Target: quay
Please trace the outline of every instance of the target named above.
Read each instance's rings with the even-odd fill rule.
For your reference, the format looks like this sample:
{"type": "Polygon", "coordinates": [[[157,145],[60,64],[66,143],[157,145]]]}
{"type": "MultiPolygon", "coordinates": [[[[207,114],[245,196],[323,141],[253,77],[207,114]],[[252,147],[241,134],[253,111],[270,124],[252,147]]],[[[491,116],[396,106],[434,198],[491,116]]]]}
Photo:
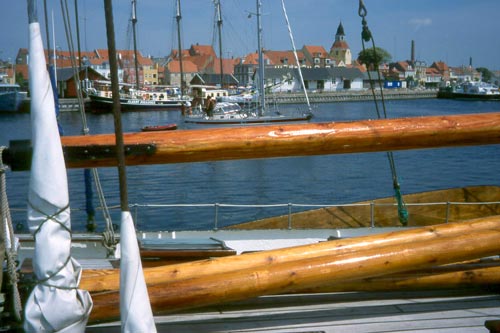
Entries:
{"type": "MultiPolygon", "coordinates": [[[[308,96],[311,103],[328,103],[343,102],[366,101],[373,101],[373,95],[371,90],[364,90],[362,91],[350,91],[328,92],[318,92],[310,93],[308,96]]],[[[383,90],[384,99],[389,100],[418,99],[424,99],[437,98],[438,90],[419,90],[402,89],[398,90],[383,90]]],[[[266,95],[266,101],[270,103],[283,104],[294,104],[307,103],[303,93],[280,93],[278,94],[270,94],[266,95]]],[[[380,90],[376,90],[376,96],[380,101],[381,97],[380,90]]]]}
{"type": "MultiPolygon", "coordinates": [[[[311,103],[326,103],[345,102],[368,101],[373,101],[373,95],[371,90],[365,90],[361,91],[350,91],[328,92],[312,92],[308,96],[311,103]]],[[[437,98],[438,90],[418,90],[402,89],[400,90],[384,90],[384,99],[389,100],[418,99],[424,99],[437,98]]],[[[298,104],[307,103],[303,93],[274,93],[266,95],[266,102],[274,104],[298,104]]],[[[79,104],[77,98],[61,98],[59,101],[60,112],[72,112],[79,111],[79,104]]],[[[20,112],[29,112],[30,99],[28,98],[21,104],[20,112]]],[[[381,98],[380,90],[376,90],[377,99],[381,98]]],[[[83,103],[87,104],[90,100],[86,97],[83,103]]]]}

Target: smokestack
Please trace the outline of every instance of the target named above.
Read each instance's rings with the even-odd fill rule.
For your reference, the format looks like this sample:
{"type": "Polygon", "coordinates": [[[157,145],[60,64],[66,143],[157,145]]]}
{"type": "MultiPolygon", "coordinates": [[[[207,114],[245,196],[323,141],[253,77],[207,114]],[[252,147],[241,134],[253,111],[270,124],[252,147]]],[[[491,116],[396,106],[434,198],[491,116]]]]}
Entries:
{"type": "Polygon", "coordinates": [[[413,39],[411,42],[411,62],[413,66],[415,63],[415,42],[413,39]]]}

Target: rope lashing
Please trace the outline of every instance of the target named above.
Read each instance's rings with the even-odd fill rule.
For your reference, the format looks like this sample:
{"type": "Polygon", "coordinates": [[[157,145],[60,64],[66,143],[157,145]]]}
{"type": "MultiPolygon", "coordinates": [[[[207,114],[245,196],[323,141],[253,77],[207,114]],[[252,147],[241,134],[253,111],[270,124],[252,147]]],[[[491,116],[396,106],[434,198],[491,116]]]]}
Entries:
{"type": "MultiPolygon", "coordinates": [[[[27,204],[35,211],[39,213],[43,216],[45,216],[45,218],[39,225],[33,234],[34,238],[35,238],[45,224],[50,221],[56,223],[71,235],[70,236],[71,238],[72,233],[70,229],[62,222],[57,219],[59,215],[69,209],[69,204],[59,210],[53,214],[46,214],[36,207],[30,202],[27,204]]],[[[65,290],[72,289],[77,289],[77,286],[71,287],[63,287],[55,285],[51,285],[46,282],[55,276],[65,268],[71,260],[71,254],[69,254],[64,261],[64,263],[53,272],[47,275],[47,277],[43,278],[37,276],[37,284],[41,284],[52,287],[65,290]]]]}

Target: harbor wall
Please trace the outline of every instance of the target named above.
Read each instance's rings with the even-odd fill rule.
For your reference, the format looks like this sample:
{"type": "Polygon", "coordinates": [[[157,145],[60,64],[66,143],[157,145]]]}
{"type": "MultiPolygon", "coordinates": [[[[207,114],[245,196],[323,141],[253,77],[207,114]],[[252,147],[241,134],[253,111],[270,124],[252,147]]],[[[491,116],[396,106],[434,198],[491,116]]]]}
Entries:
{"type": "MultiPolygon", "coordinates": [[[[371,90],[364,90],[362,91],[350,91],[328,92],[321,92],[309,93],[308,96],[311,103],[326,103],[341,102],[364,101],[373,101],[373,94],[371,90]]],[[[389,100],[418,99],[422,99],[437,98],[438,90],[419,90],[399,89],[397,90],[383,90],[384,99],[389,100]]],[[[306,99],[304,93],[275,93],[266,95],[266,100],[268,103],[287,104],[295,104],[306,103],[306,99]]],[[[375,91],[378,101],[382,98],[381,90],[377,90],[375,91]]]]}
{"type": "MultiPolygon", "coordinates": [[[[316,92],[307,94],[311,103],[325,103],[344,102],[367,101],[373,101],[373,95],[371,90],[365,90],[361,91],[350,91],[328,92],[316,92]]],[[[424,99],[437,98],[438,90],[411,90],[407,89],[389,90],[383,90],[384,99],[389,100],[418,99],[424,99]]],[[[297,104],[306,103],[306,99],[304,93],[275,93],[266,95],[266,102],[273,104],[297,104]]],[[[77,98],[61,98],[59,102],[61,112],[74,111],[79,111],[79,104],[77,98]]],[[[30,99],[28,98],[21,107],[21,111],[25,112],[29,112],[29,107],[30,99]]],[[[376,90],[376,96],[379,101],[382,97],[380,90],[376,90]]],[[[88,103],[89,99],[85,99],[84,103],[88,103]]]]}

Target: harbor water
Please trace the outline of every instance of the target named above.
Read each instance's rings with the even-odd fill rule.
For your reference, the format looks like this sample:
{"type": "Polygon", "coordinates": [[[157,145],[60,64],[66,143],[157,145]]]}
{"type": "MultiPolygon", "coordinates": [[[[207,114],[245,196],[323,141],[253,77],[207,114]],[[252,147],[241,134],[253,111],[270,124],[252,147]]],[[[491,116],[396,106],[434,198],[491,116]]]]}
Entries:
{"type": "MultiPolygon", "coordinates": [[[[288,203],[310,205],[334,205],[374,199],[393,195],[391,172],[386,153],[353,154],[177,164],[127,167],[129,200],[138,230],[201,230],[213,228],[215,219],[219,228],[270,216],[288,214],[288,203]],[[284,205],[277,207],[227,207],[231,205],[284,205]],[[214,203],[222,204],[216,210],[214,203]]],[[[500,162],[499,145],[431,149],[393,152],[402,194],[458,187],[477,185],[500,185],[500,162]]],[[[500,102],[464,101],[432,99],[385,101],[389,118],[493,112],[500,112],[500,102]]],[[[315,105],[313,122],[345,121],[377,118],[374,102],[344,102],[319,104],[315,105]]],[[[8,197],[14,223],[20,231],[26,231],[26,213],[29,173],[6,171],[8,197]]],[[[87,223],[84,171],[80,169],[69,169],[68,174],[73,230],[84,231],[87,223]]],[[[123,127],[125,132],[140,131],[142,126],[178,123],[179,131],[184,129],[180,111],[148,111],[123,113],[123,127]]],[[[29,139],[31,135],[30,114],[0,114],[0,146],[9,146],[9,140],[29,139]]],[[[117,168],[100,168],[99,175],[107,205],[113,208],[120,205],[117,168]]],[[[88,112],[86,118],[91,134],[114,133],[112,114],[94,115],[88,112]]],[[[79,112],[62,112],[59,119],[65,135],[80,135],[82,131],[82,118],[79,112]]],[[[96,220],[99,232],[103,230],[104,224],[101,212],[97,209],[96,220]]],[[[111,209],[113,223],[119,223],[119,209],[111,209]]],[[[99,204],[94,186],[93,205],[97,208],[99,204]]],[[[297,108],[297,105],[282,105],[283,108],[297,108]]]]}

